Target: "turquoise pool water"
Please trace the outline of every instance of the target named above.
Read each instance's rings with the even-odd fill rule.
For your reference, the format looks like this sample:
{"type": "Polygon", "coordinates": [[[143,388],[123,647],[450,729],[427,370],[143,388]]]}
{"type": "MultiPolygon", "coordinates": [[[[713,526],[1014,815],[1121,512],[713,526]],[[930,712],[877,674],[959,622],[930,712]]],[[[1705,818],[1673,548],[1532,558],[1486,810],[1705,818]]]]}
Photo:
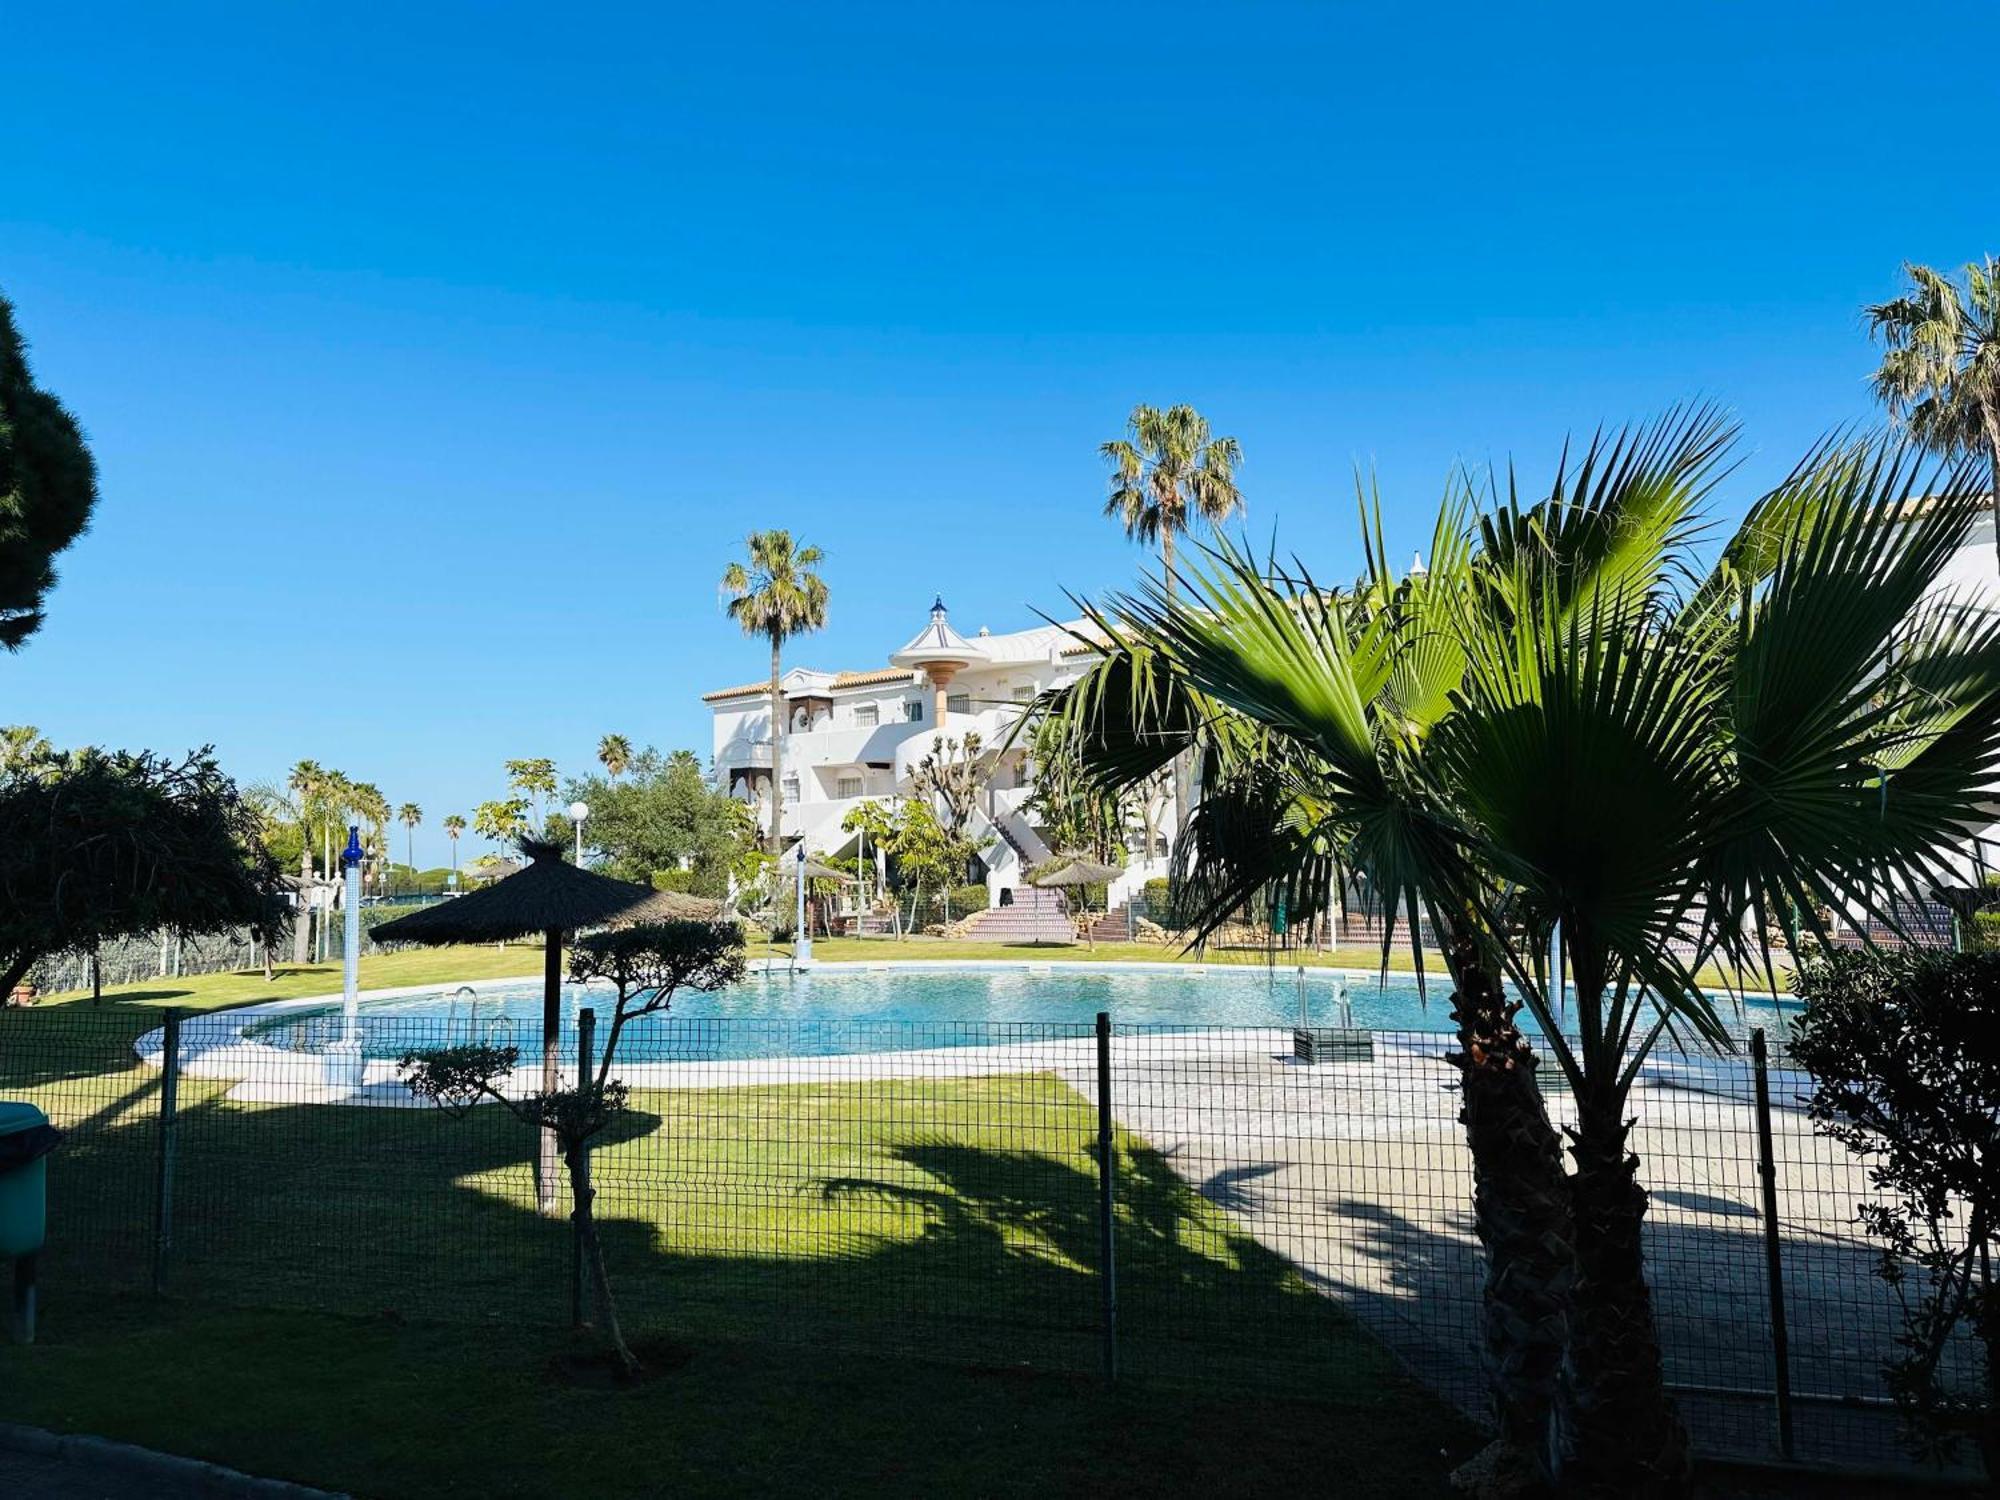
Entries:
{"type": "MultiPolygon", "coordinates": [[[[722,992],[679,997],[670,1013],[636,1022],[621,1044],[621,1055],[631,1061],[827,1055],[1002,1042],[1087,1033],[1101,1010],[1122,1026],[1289,1027],[1304,1013],[1316,1025],[1336,1024],[1349,1006],[1354,1024],[1377,1031],[1448,1032],[1448,989],[1433,984],[1426,1000],[1412,976],[1352,978],[1326,972],[1240,968],[1138,970],[1099,966],[1070,970],[898,968],[830,969],[754,976],[722,992]]],[[[525,1057],[539,1054],[541,992],[538,983],[482,983],[366,1004],[361,1039],[370,1056],[395,1057],[408,1050],[479,1039],[519,1047],[525,1057]]],[[[340,1023],[336,1008],[276,1016],[249,1028],[259,1039],[282,1047],[315,1049],[331,1040],[340,1023]]],[[[564,990],[564,1047],[573,1049],[577,1012],[589,1005],[608,1018],[612,994],[572,985],[564,990]]],[[[1750,1001],[1731,1026],[1771,1025],[1791,1005],[1750,1001]]]]}

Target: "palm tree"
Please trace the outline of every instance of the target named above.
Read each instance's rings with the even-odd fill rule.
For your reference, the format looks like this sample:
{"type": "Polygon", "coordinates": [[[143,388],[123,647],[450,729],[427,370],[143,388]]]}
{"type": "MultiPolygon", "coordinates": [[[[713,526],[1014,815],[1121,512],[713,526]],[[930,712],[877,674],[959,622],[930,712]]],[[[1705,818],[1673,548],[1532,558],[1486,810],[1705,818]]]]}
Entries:
{"type": "Polygon", "coordinates": [[[1906,264],[1910,287],[1904,295],[1866,309],[1872,332],[1886,348],[1873,380],[1874,389],[1890,410],[1926,448],[1948,457],[1979,455],[1986,460],[1997,549],[2000,545],[2000,261],[1989,258],[1965,266],[1963,291],[1945,274],[1923,265],[1906,264]]]}
{"type": "Polygon", "coordinates": [[[286,781],[301,829],[299,885],[294,920],[292,960],[296,964],[304,964],[310,956],[313,877],[312,849],[315,827],[323,818],[324,798],[329,784],[328,773],[313,760],[302,760],[295,764],[286,781]]]}
{"type": "MultiPolygon", "coordinates": [[[[1210,931],[1249,894],[1282,890],[1300,913],[1322,898],[1331,864],[1350,863],[1443,937],[1464,1039],[1467,985],[1503,975],[1532,1017],[1577,1106],[1565,1193],[1572,1272],[1553,1430],[1558,1482],[1577,1494],[1680,1496],[1690,1484],[1686,1438],[1667,1399],[1639,1240],[1646,1202],[1628,1135],[1632,1085],[1662,1035],[1727,1048],[1728,1033],[1693,973],[1714,957],[1745,967],[1760,961],[1773,895],[1820,935],[1823,907],[1895,921],[1896,900],[1936,881],[2000,763],[2000,627],[1952,601],[1921,604],[1981,509],[1966,468],[1935,476],[1892,443],[1820,449],[1755,508],[1713,569],[1697,571],[1689,542],[1730,434],[1702,412],[1592,446],[1538,506],[1498,505],[1428,628],[1410,632],[1385,600],[1429,585],[1377,577],[1356,601],[1222,547],[1188,603],[1155,586],[1115,603],[1117,639],[1097,675],[1097,729],[1086,751],[1114,780],[1190,741],[1218,771],[1183,859],[1199,928],[1210,931]]],[[[1546,1118],[1519,1141],[1524,1161],[1480,1160],[1478,1101],[1466,1077],[1482,1235],[1511,1169],[1546,1170],[1546,1118]]],[[[1509,1003],[1499,986],[1481,1006],[1505,1020],[1509,1003]]]]}
{"type": "Polygon", "coordinates": [[[1168,592],[1175,586],[1175,537],[1200,522],[1218,528],[1244,507],[1233,471],[1241,461],[1241,446],[1234,437],[1211,437],[1208,423],[1191,405],[1181,404],[1163,410],[1139,403],[1128,416],[1128,438],[1104,442],[1099,451],[1114,467],[1105,514],[1117,518],[1135,541],[1159,546],[1168,592]]]}
{"type": "Polygon", "coordinates": [[[379,890],[383,866],[387,863],[387,828],[393,816],[392,806],[374,783],[357,783],[351,789],[350,806],[355,815],[366,823],[368,831],[364,844],[364,870],[372,869],[379,890]]]}
{"type": "Polygon", "coordinates": [[[828,586],[814,570],[823,560],[823,552],[815,546],[797,546],[787,530],[752,532],[746,542],[748,562],[730,562],[721,579],[721,590],[727,595],[726,612],[749,636],[766,638],[770,646],[769,698],[771,759],[769,850],[774,860],[782,856],[784,714],[781,684],[783,644],[791,637],[825,627],[828,608],[828,586]]]}
{"type": "Polygon", "coordinates": [[[445,817],[442,821],[442,826],[450,842],[451,852],[451,870],[455,880],[458,867],[457,842],[467,826],[466,819],[461,815],[454,813],[445,817]]]}
{"type": "Polygon", "coordinates": [[[413,802],[406,802],[399,807],[397,814],[398,820],[406,827],[406,858],[413,877],[417,871],[414,862],[413,843],[414,830],[422,821],[422,811],[419,805],[413,802]]]}
{"type": "Polygon", "coordinates": [[[611,780],[616,781],[630,765],[632,758],[632,750],[629,740],[621,734],[607,734],[601,738],[597,754],[611,780]]]}
{"type": "MultiPolygon", "coordinates": [[[[1243,500],[1234,478],[1241,459],[1241,446],[1234,437],[1212,437],[1207,420],[1185,402],[1163,410],[1141,403],[1128,416],[1128,437],[1103,443],[1099,451],[1113,467],[1105,514],[1117,518],[1133,540],[1159,546],[1165,592],[1171,598],[1176,588],[1175,538],[1200,522],[1217,529],[1242,510],[1243,500]]],[[[1176,841],[1186,825],[1190,791],[1187,760],[1178,757],[1171,767],[1176,841]]]]}

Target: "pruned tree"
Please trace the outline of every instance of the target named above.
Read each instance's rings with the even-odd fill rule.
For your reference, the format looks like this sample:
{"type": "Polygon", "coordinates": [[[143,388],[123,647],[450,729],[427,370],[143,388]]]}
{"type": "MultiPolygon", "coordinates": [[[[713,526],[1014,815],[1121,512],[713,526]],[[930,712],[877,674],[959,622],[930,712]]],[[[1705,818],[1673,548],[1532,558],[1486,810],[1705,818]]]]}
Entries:
{"type": "Polygon", "coordinates": [[[980,735],[969,731],[960,739],[934,736],[931,748],[911,769],[911,778],[916,794],[930,799],[945,831],[953,838],[961,837],[992,771],[982,757],[983,747],[980,735]]]}
{"type": "Polygon", "coordinates": [[[518,1048],[474,1045],[405,1053],[399,1069],[410,1092],[460,1118],[485,1101],[500,1105],[530,1128],[554,1134],[572,1191],[574,1231],[601,1322],[601,1331],[622,1374],[631,1379],[641,1368],[621,1328],[597,1229],[589,1164],[590,1143],[629,1110],[629,1088],[614,1075],[620,1043],[633,1021],[668,1011],[677,993],[708,993],[740,980],[745,970],[743,934],[735,923],[673,922],[638,925],[581,936],[572,946],[569,978],[574,984],[607,983],[616,991],[614,1006],[594,1069],[587,1059],[574,1084],[514,1096],[506,1086],[520,1060],[518,1048]]]}
{"type": "Polygon", "coordinates": [[[283,892],[278,868],[263,841],[261,818],[206,748],[177,761],[146,752],[104,752],[89,748],[52,763],[40,774],[0,782],[0,995],[9,992],[41,957],[58,952],[89,950],[112,938],[165,930],[185,937],[248,928],[268,943],[283,920],[283,892]]]}

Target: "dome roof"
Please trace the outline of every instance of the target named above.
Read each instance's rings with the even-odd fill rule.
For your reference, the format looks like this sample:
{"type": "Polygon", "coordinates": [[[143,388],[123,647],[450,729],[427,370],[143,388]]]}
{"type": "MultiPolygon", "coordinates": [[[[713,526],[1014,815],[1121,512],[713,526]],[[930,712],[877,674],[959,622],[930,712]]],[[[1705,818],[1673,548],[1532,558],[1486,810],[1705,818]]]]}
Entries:
{"type": "Polygon", "coordinates": [[[987,654],[983,647],[966,639],[950,625],[947,611],[940,597],[934,602],[928,623],[914,638],[889,658],[894,666],[912,668],[933,665],[955,664],[963,666],[984,660],[987,654]]]}

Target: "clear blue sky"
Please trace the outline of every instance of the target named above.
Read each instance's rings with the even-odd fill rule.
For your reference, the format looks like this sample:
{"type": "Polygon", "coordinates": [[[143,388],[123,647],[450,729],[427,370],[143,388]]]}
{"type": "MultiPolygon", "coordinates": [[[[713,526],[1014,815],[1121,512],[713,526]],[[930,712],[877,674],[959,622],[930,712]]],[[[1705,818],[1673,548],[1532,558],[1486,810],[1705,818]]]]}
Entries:
{"type": "Polygon", "coordinates": [[[103,470],[96,529],[70,553],[45,632],[0,668],[4,722],[35,722],[59,742],[178,748],[213,740],[240,777],[275,777],[307,755],[425,807],[420,862],[443,859],[435,818],[500,792],[502,758],[543,753],[582,770],[601,732],[707,750],[703,688],[757,678],[765,655],[720,617],[714,581],[750,527],[785,526],[826,547],[834,623],[792,659],[834,667],[879,664],[942,590],[960,626],[1005,629],[1127,579],[1142,559],[1099,514],[1104,479],[1095,452],[1134,401],[1192,401],[1243,442],[1250,523],[1336,575],[1354,567],[1353,469],[1378,471],[1403,544],[1415,543],[1452,462],[1508,456],[1540,474],[1564,434],[1706,395],[1740,414],[1751,454],[1726,499],[1736,509],[1822,429],[1870,416],[1860,304],[1892,293],[1903,258],[1955,263],[1996,249],[1990,8],[1975,5],[1295,6],[68,6],[10,4],[0,25],[0,285],[17,303],[40,374],[82,417],[103,470]]]}

